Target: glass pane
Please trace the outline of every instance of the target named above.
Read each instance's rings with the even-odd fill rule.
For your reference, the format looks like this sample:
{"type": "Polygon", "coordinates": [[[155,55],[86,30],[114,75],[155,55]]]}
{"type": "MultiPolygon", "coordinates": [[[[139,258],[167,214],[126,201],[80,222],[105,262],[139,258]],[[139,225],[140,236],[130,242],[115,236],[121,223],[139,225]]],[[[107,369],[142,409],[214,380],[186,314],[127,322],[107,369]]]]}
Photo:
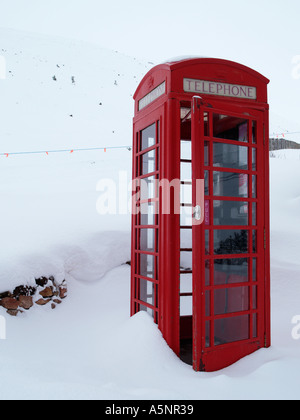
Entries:
{"type": "Polygon", "coordinates": [[[153,306],[154,306],[154,284],[150,282],[143,279],[139,279],[140,293],[140,300],[153,306]]]}
{"type": "Polygon", "coordinates": [[[214,261],[214,285],[220,285],[249,282],[248,274],[249,260],[246,258],[237,258],[233,259],[222,259],[214,261]]]}
{"type": "Polygon", "coordinates": [[[155,176],[151,176],[151,177],[144,178],[139,180],[140,186],[140,196],[141,200],[145,200],[155,198],[158,185],[155,184],[158,184],[157,180],[155,176]]]}
{"type": "Polygon", "coordinates": [[[205,232],[205,254],[208,255],[210,254],[210,232],[211,231],[207,230],[205,232]]]}
{"type": "Polygon", "coordinates": [[[219,226],[248,226],[248,202],[222,201],[214,201],[214,225],[219,226]]]}
{"type": "Polygon", "coordinates": [[[190,274],[180,274],[180,293],[192,293],[193,289],[193,283],[192,274],[188,273],[190,274]]]}
{"type": "Polygon", "coordinates": [[[219,138],[244,142],[248,142],[248,120],[236,117],[228,116],[224,115],[214,114],[213,119],[213,135],[215,138],[219,138]]]}
{"type": "Polygon", "coordinates": [[[156,204],[154,203],[142,203],[140,206],[141,216],[141,220],[140,224],[143,225],[155,225],[156,223],[156,204]]]}
{"type": "Polygon", "coordinates": [[[254,230],[252,234],[253,248],[253,253],[256,253],[257,251],[257,232],[255,231],[254,230]]]}
{"type": "Polygon", "coordinates": [[[180,247],[181,249],[185,248],[183,249],[189,248],[187,249],[192,249],[192,229],[181,229],[180,232],[180,247]]]}
{"type": "Polygon", "coordinates": [[[143,251],[150,252],[154,252],[156,251],[155,246],[155,229],[140,229],[140,250],[143,251]]]}
{"type": "Polygon", "coordinates": [[[256,203],[252,203],[252,225],[255,226],[257,225],[257,207],[256,203]]]}
{"type": "Polygon", "coordinates": [[[211,314],[210,305],[210,291],[206,291],[205,294],[205,314],[208,318],[211,314]]]}
{"type": "Polygon", "coordinates": [[[205,171],[204,174],[204,181],[205,195],[209,195],[210,194],[209,183],[209,171],[205,171]]]}
{"type": "Polygon", "coordinates": [[[206,348],[210,347],[210,321],[206,321],[205,326],[206,338],[205,342],[205,346],[206,348]]]}
{"type": "Polygon", "coordinates": [[[184,140],[191,140],[191,108],[187,107],[182,107],[181,110],[181,139],[184,140]]]}
{"type": "Polygon", "coordinates": [[[155,142],[156,132],[156,125],[154,122],[154,124],[150,126],[141,132],[141,150],[144,150],[155,145],[156,141],[155,142]]]}
{"type": "Polygon", "coordinates": [[[187,160],[191,160],[192,155],[191,154],[191,141],[183,141],[185,140],[181,141],[181,159],[187,160]]]}
{"type": "Polygon", "coordinates": [[[154,279],[154,278],[155,272],[154,274],[155,268],[155,257],[152,255],[144,254],[140,254],[140,275],[144,277],[148,277],[149,278],[154,279]]]}
{"type": "Polygon", "coordinates": [[[257,314],[253,314],[253,338],[256,338],[257,336],[257,314]]]}
{"type": "Polygon", "coordinates": [[[233,173],[223,172],[213,172],[213,192],[214,196],[235,197],[248,197],[248,175],[244,174],[233,173]]]}
{"type": "Polygon", "coordinates": [[[223,319],[219,319],[214,321],[215,333],[214,342],[215,346],[238,341],[242,340],[246,340],[250,338],[249,335],[250,320],[249,315],[243,315],[241,316],[234,317],[223,319]]]}
{"type": "Polygon", "coordinates": [[[257,308],[257,288],[258,287],[254,286],[252,288],[253,297],[252,295],[252,309],[256,310],[257,308]]]}
{"type": "Polygon", "coordinates": [[[181,181],[191,181],[192,179],[192,167],[191,163],[181,162],[181,173],[180,177],[181,181]]]}
{"type": "Polygon", "coordinates": [[[257,258],[253,258],[252,261],[252,279],[255,283],[257,280],[257,258]]]}
{"type": "Polygon", "coordinates": [[[184,183],[186,184],[181,184],[180,188],[181,190],[181,203],[190,204],[192,204],[192,184],[190,183],[184,183]]]}
{"type": "Polygon", "coordinates": [[[244,230],[214,230],[214,254],[218,255],[237,254],[248,253],[248,231],[244,230]]]}
{"type": "Polygon", "coordinates": [[[181,251],[180,254],[180,270],[183,271],[192,271],[192,252],[188,251],[181,251]]]}
{"type": "Polygon", "coordinates": [[[204,220],[205,224],[206,225],[210,225],[210,202],[209,200],[205,200],[204,206],[205,210],[204,220]]]}
{"type": "Polygon", "coordinates": [[[156,168],[155,159],[155,149],[154,149],[149,152],[141,156],[141,175],[145,175],[152,172],[155,172],[156,168]]]}
{"type": "Polygon", "coordinates": [[[213,145],[213,165],[218,167],[248,170],[248,147],[222,143],[216,143],[216,141],[213,145]]]}
{"type": "Polygon", "coordinates": [[[244,311],[249,311],[249,287],[235,287],[233,288],[216,289],[214,293],[214,311],[215,315],[220,315],[227,314],[244,311]]]}
{"type": "Polygon", "coordinates": [[[254,147],[252,150],[252,170],[255,171],[257,170],[257,151],[254,147]]]}
{"type": "Polygon", "coordinates": [[[206,141],[204,143],[204,164],[205,166],[209,166],[209,143],[210,142],[206,141]]]}
{"type": "Polygon", "coordinates": [[[205,285],[208,286],[210,285],[210,280],[211,264],[212,264],[210,260],[206,260],[205,263],[205,285]]]}
{"type": "Polygon", "coordinates": [[[181,108],[181,120],[183,121],[189,119],[190,121],[191,117],[191,108],[188,106],[184,107],[183,105],[181,108]]]}
{"type": "Polygon", "coordinates": [[[181,296],[180,299],[180,316],[192,316],[193,314],[193,297],[191,296],[181,296]]]}
{"type": "Polygon", "coordinates": [[[186,226],[184,227],[191,226],[192,226],[193,220],[193,211],[192,207],[188,207],[184,206],[186,207],[181,207],[180,222],[180,226],[186,226]]]}
{"type": "Polygon", "coordinates": [[[257,198],[257,178],[254,174],[252,177],[252,198],[257,198]]]}

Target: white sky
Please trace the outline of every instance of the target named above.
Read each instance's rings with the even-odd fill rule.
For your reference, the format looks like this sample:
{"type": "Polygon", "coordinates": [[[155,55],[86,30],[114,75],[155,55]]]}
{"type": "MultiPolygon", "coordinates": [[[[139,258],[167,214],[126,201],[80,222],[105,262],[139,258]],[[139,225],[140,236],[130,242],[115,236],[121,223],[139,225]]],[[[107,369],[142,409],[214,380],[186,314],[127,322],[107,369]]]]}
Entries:
{"type": "Polygon", "coordinates": [[[255,69],[271,79],[270,92],[271,111],[300,124],[300,68],[298,80],[292,77],[293,68],[295,74],[295,64],[291,64],[294,56],[300,56],[300,0],[294,0],[157,0],[0,0],[0,27],[17,29],[90,41],[111,49],[157,63],[178,55],[197,55],[223,58],[237,61],[255,69]]]}

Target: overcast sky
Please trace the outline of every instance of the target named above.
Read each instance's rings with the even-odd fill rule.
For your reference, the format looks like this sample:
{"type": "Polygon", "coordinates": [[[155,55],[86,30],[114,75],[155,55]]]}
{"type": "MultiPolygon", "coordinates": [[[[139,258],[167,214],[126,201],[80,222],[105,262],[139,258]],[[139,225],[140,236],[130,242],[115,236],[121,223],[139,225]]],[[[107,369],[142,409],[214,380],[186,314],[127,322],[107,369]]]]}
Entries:
{"type": "Polygon", "coordinates": [[[28,0],[0,0],[0,26],[3,27],[84,40],[130,55],[158,63],[175,56],[188,55],[198,55],[230,59],[252,67],[271,79],[270,96],[272,111],[286,118],[300,123],[300,65],[298,72],[297,65],[300,61],[300,0],[294,0],[179,0],[28,0]]]}

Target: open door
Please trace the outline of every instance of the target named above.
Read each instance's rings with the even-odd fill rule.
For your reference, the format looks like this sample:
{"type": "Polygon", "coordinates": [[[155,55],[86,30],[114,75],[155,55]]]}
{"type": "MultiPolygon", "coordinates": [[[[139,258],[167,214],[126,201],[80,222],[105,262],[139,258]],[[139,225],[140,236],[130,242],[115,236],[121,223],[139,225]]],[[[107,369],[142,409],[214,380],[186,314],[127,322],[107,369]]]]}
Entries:
{"type": "MultiPolygon", "coordinates": [[[[215,371],[228,366],[243,357],[266,345],[265,296],[265,200],[264,125],[262,112],[235,105],[217,105],[204,103],[200,97],[194,97],[192,105],[192,182],[194,187],[198,179],[205,179],[205,201],[201,210],[204,216],[204,222],[200,224],[194,219],[193,228],[193,366],[196,371],[215,371]]],[[[197,195],[193,193],[194,216],[199,214],[197,195]]]]}

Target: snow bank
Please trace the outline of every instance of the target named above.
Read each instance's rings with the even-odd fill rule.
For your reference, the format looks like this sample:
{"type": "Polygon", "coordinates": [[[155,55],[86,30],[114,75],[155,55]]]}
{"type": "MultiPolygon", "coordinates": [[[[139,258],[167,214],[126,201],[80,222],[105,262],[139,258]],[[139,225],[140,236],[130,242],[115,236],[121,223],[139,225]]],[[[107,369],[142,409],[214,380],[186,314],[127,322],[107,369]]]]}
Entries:
{"type": "Polygon", "coordinates": [[[270,159],[271,173],[271,255],[274,263],[278,264],[281,263],[298,264],[299,259],[300,239],[300,186],[298,180],[300,176],[300,150],[282,150],[271,153],[276,157],[270,159]]]}
{"type": "MultiPolygon", "coordinates": [[[[1,228],[0,245],[1,249],[0,262],[0,291],[8,290],[21,284],[28,284],[36,277],[52,275],[59,280],[68,273],[78,280],[94,281],[112,268],[130,260],[130,214],[117,217],[109,214],[99,215],[96,208],[97,201],[101,194],[96,188],[100,179],[109,178],[118,186],[119,176],[118,168],[129,175],[131,170],[131,154],[126,150],[88,154],[68,154],[56,156],[28,156],[5,158],[0,161],[0,194],[2,198],[0,212],[1,228]],[[83,266],[85,272],[84,277],[81,271],[83,266]]],[[[128,191],[128,202],[131,197],[128,191]]]]}
{"type": "MultiPolygon", "coordinates": [[[[299,244],[299,191],[300,160],[298,151],[279,151],[271,161],[272,304],[272,348],[262,350],[217,373],[198,373],[178,359],[167,346],[157,328],[147,314],[141,313],[130,319],[130,267],[124,264],[130,257],[130,215],[99,215],[96,210],[99,193],[96,188],[99,179],[110,178],[118,185],[119,172],[131,174],[131,154],[126,150],[29,156],[0,157],[0,250],[0,290],[29,282],[35,277],[52,275],[68,281],[68,298],[54,310],[49,307],[34,307],[16,318],[5,316],[7,340],[0,340],[0,400],[45,399],[49,400],[66,399],[189,400],[198,399],[299,399],[300,342],[292,337],[292,318],[299,313],[300,280],[299,244]]],[[[115,52],[104,52],[95,47],[13,33],[0,31],[6,53],[10,78],[3,88],[4,101],[0,101],[0,111],[5,117],[0,127],[1,151],[12,151],[22,149],[74,148],[85,144],[104,147],[113,144],[131,143],[131,95],[139,79],[138,72],[146,72],[146,66],[131,58],[122,58],[115,52]],[[76,85],[72,83],[71,76],[75,76],[76,85]],[[56,83],[51,77],[56,74],[56,83]]]]}
{"type": "MultiPolygon", "coordinates": [[[[7,317],[7,341],[0,340],[1,362],[0,399],[117,399],[130,400],[275,399],[298,399],[300,363],[300,342],[292,337],[292,318],[299,313],[300,280],[299,273],[298,213],[297,209],[298,183],[290,181],[299,175],[298,161],[293,152],[289,150],[285,159],[271,159],[272,271],[272,349],[263,349],[231,366],[221,371],[213,373],[195,373],[191,367],[181,362],[168,347],[150,317],[144,312],[130,319],[130,267],[122,264],[128,258],[130,242],[128,218],[123,225],[117,216],[112,218],[116,229],[105,233],[105,228],[112,226],[106,218],[97,217],[99,228],[91,235],[93,220],[85,218],[92,225],[86,225],[84,239],[77,234],[72,236],[69,230],[63,230],[66,241],[54,243],[55,236],[47,226],[47,246],[42,254],[29,254],[26,265],[22,258],[17,259],[16,267],[29,276],[42,270],[44,274],[63,273],[68,283],[68,298],[53,311],[50,307],[34,308],[15,319],[7,317]]],[[[87,161],[74,164],[71,178],[89,171],[87,161]]],[[[87,197],[84,184],[74,184],[82,187],[79,202],[87,197]]],[[[49,220],[55,221],[57,216],[52,210],[46,214],[49,220]]],[[[52,190],[55,198],[59,185],[63,190],[63,180],[52,190]]],[[[64,219],[70,209],[64,204],[64,219]]],[[[85,213],[79,212],[77,227],[80,226],[79,220],[85,213]]],[[[18,231],[13,241],[23,237],[18,231]]],[[[54,164],[60,179],[59,165],[54,164]]],[[[31,253],[35,247],[29,240],[31,253]]],[[[105,167],[106,171],[112,165],[111,161],[105,167]]],[[[279,157],[285,152],[275,152],[279,157]]]]}

